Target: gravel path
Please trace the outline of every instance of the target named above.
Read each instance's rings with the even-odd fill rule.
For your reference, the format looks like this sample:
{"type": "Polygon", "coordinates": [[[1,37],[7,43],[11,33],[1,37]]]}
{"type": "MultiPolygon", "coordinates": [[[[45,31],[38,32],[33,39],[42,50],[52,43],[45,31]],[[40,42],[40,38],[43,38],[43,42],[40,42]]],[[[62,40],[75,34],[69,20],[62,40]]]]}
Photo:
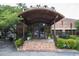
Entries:
{"type": "Polygon", "coordinates": [[[78,56],[79,54],[79,52],[77,51],[72,51],[66,50],[62,50],[59,52],[60,51],[56,52],[32,52],[26,51],[28,52],[22,52],[16,51],[15,47],[14,47],[13,43],[9,42],[1,42],[0,40],[0,56],[78,56]]]}

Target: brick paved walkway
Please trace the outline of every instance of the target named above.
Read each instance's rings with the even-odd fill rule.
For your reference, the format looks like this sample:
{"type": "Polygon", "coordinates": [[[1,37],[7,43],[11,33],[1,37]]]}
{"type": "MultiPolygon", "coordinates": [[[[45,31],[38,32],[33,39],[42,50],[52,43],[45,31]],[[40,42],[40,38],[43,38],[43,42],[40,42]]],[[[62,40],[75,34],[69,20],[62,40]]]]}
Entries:
{"type": "Polygon", "coordinates": [[[0,56],[79,56],[79,51],[73,50],[71,50],[67,49],[69,50],[65,49],[64,50],[62,49],[58,49],[58,50],[54,52],[55,51],[51,52],[47,51],[46,52],[40,51],[41,52],[35,51],[17,51],[14,44],[11,42],[6,41],[4,42],[1,41],[0,44],[0,56]]]}
{"type": "Polygon", "coordinates": [[[24,46],[22,46],[18,49],[21,51],[56,51],[56,49],[53,39],[49,40],[47,39],[43,39],[41,40],[37,40],[25,41],[23,45],[24,46]]]}

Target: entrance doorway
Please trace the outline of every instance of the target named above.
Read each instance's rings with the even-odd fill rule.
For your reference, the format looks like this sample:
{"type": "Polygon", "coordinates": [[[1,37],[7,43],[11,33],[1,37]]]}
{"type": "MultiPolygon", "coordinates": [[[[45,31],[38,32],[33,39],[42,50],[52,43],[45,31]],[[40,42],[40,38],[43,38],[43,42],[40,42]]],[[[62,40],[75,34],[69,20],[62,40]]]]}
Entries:
{"type": "Polygon", "coordinates": [[[46,37],[46,31],[45,33],[46,24],[44,23],[35,23],[33,26],[33,38],[38,39],[45,39],[46,37]]]}

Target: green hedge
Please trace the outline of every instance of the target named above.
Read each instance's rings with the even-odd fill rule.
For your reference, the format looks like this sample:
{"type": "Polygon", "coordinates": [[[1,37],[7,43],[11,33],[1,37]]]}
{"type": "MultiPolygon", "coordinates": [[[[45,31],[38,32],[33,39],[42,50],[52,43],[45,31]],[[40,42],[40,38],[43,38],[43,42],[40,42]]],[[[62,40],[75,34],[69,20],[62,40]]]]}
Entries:
{"type": "Polygon", "coordinates": [[[76,39],[78,37],[75,35],[70,35],[70,39],[76,39]]]}
{"type": "Polygon", "coordinates": [[[57,41],[57,46],[58,48],[62,48],[73,49],[79,49],[79,40],[69,39],[65,39],[59,38],[57,41]]]}
{"type": "Polygon", "coordinates": [[[65,41],[66,46],[70,49],[75,49],[77,44],[76,40],[72,39],[69,39],[65,41]]]}
{"type": "Polygon", "coordinates": [[[21,39],[17,39],[15,42],[16,47],[17,47],[21,46],[24,42],[25,41],[21,39]]]}
{"type": "Polygon", "coordinates": [[[79,36],[78,37],[77,35],[76,40],[79,40],[79,36]]]}
{"type": "Polygon", "coordinates": [[[79,40],[76,40],[76,45],[77,43],[76,50],[79,50],[79,40]]]}
{"type": "MultiPolygon", "coordinates": [[[[68,37],[64,38],[63,39],[79,39],[79,36],[75,35],[69,35],[69,37],[67,38],[68,37]]],[[[61,38],[63,37],[58,37],[61,38]]]]}
{"type": "Polygon", "coordinates": [[[58,39],[57,42],[57,47],[60,48],[64,48],[65,44],[65,40],[63,39],[58,39]]]}

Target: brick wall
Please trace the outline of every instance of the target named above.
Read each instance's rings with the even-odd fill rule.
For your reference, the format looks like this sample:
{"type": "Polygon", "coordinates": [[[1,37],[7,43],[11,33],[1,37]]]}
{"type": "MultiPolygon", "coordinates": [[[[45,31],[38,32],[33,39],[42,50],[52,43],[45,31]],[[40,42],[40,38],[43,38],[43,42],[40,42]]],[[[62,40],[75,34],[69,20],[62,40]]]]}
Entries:
{"type": "MultiPolygon", "coordinates": [[[[72,30],[73,29],[77,29],[75,27],[75,23],[76,21],[77,20],[68,18],[64,18],[59,21],[55,23],[57,24],[55,24],[57,30],[61,29],[60,30],[66,29],[67,30],[71,29],[70,27],[71,27],[70,23],[71,24],[72,22],[72,30]],[[63,22],[63,23],[62,24],[62,22],[63,22]]],[[[54,25],[52,25],[52,31],[54,29],[54,25]]]]}

